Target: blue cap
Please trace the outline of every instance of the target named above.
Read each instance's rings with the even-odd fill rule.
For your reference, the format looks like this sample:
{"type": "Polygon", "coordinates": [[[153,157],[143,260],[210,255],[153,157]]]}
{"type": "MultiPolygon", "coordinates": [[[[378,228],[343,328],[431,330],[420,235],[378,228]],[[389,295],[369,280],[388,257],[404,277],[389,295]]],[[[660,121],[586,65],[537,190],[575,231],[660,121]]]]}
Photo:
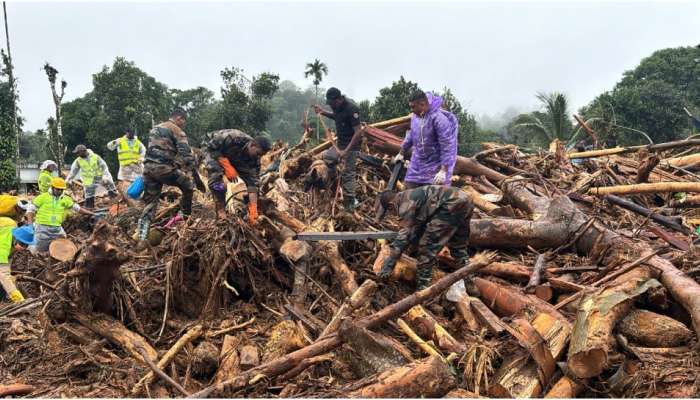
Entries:
{"type": "Polygon", "coordinates": [[[26,245],[31,245],[34,241],[34,231],[33,226],[29,225],[25,225],[20,227],[12,229],[12,234],[15,239],[20,242],[26,245]]]}

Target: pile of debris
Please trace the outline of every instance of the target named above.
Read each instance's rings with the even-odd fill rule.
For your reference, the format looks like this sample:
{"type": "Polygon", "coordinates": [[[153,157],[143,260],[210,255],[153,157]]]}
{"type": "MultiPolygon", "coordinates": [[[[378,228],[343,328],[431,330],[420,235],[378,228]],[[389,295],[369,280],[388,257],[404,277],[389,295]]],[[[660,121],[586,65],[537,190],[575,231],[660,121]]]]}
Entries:
{"type": "Polygon", "coordinates": [[[408,252],[398,263],[389,282],[378,282],[375,275],[389,251],[381,240],[299,242],[295,234],[306,231],[324,232],[397,230],[397,221],[392,216],[379,223],[374,218],[374,198],[385,188],[407,119],[402,118],[368,126],[358,176],[360,206],[351,213],[344,212],[335,174],[319,158],[330,142],[307,150],[308,130],[301,143],[291,146],[281,143],[265,157],[260,219],[256,227],[246,224],[237,187],[230,184],[229,218],[217,221],[210,198],[197,194],[192,218],[170,229],[156,227],[177,212],[177,191],[166,193],[145,250],[138,253],[132,235],[140,210],[127,210],[97,223],[82,217],[73,217],[65,228],[80,250],[72,260],[59,262],[18,253],[12,270],[28,300],[20,305],[0,307],[0,397],[11,394],[50,397],[170,397],[181,396],[310,397],[696,397],[700,359],[694,349],[700,329],[700,286],[694,279],[700,265],[693,227],[700,224],[696,197],[684,193],[700,192],[698,177],[691,170],[695,155],[671,155],[675,149],[692,149],[696,141],[567,155],[556,142],[549,152],[525,155],[516,146],[485,143],[483,151],[470,158],[458,157],[453,185],[461,187],[476,204],[469,245],[475,252],[468,266],[455,265],[447,252],[442,253],[430,288],[414,293],[416,261],[408,252]]]}

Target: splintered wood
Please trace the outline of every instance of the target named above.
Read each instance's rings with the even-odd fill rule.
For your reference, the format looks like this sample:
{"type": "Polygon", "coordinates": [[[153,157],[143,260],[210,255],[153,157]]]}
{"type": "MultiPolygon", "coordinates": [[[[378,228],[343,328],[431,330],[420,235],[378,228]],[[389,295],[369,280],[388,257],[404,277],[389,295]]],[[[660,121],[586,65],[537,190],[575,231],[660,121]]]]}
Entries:
{"type": "MultiPolygon", "coordinates": [[[[12,273],[28,301],[18,305],[0,304],[0,346],[2,353],[0,396],[65,397],[342,397],[422,398],[533,397],[698,397],[700,358],[695,350],[700,324],[700,252],[694,243],[700,218],[697,140],[566,153],[562,142],[532,155],[514,145],[487,143],[472,157],[457,156],[452,185],[475,204],[469,239],[470,265],[457,265],[446,247],[434,260],[432,283],[427,289],[415,292],[417,260],[425,249],[413,245],[400,257],[386,282],[376,278],[392,247],[382,240],[303,242],[294,235],[302,231],[331,232],[399,230],[396,214],[377,222],[373,203],[391,176],[391,157],[397,153],[411,116],[364,126],[365,141],[357,168],[358,209],[343,211],[343,194],[337,179],[345,165],[329,162],[322,152],[334,146],[331,141],[309,144],[314,128],[305,120],[303,140],[295,144],[276,143],[263,161],[265,170],[260,179],[259,221],[249,226],[243,201],[244,184],[232,185],[227,218],[217,220],[212,200],[197,191],[191,218],[167,229],[163,225],[178,212],[179,190],[167,189],[152,225],[155,241],[142,249],[131,237],[142,210],[121,206],[99,223],[80,215],[68,216],[64,227],[78,254],[49,260],[19,251],[12,257],[12,273]]],[[[583,125],[592,139],[598,136],[583,125]]]]}

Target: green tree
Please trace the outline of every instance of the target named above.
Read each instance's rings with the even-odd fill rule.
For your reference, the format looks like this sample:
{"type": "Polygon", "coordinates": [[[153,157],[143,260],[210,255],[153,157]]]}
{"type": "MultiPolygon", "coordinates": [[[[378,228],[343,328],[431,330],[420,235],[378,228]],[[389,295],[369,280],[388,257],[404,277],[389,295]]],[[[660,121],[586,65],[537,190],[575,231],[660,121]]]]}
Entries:
{"type": "Polygon", "coordinates": [[[20,155],[22,162],[29,163],[38,163],[50,158],[49,152],[47,151],[48,145],[48,136],[45,130],[40,129],[34,132],[24,132],[20,138],[20,155]]]}
{"type": "Polygon", "coordinates": [[[609,145],[618,144],[624,145],[646,143],[650,140],[656,143],[680,139],[692,133],[692,124],[683,111],[684,106],[691,110],[700,111],[700,46],[662,49],[641,60],[640,64],[632,70],[624,72],[622,79],[609,91],[604,92],[579,111],[583,116],[609,145]]]}
{"type": "Polygon", "coordinates": [[[318,59],[315,59],[314,62],[306,64],[306,69],[304,73],[305,78],[313,77],[313,84],[315,88],[315,97],[318,98],[319,97],[318,90],[319,86],[323,79],[324,75],[328,75],[328,69],[326,64],[322,62],[318,59]]]}
{"type": "Polygon", "coordinates": [[[407,81],[402,75],[399,80],[392,83],[390,86],[380,89],[379,93],[371,107],[371,111],[368,117],[368,121],[376,122],[407,115],[410,111],[408,103],[408,99],[412,93],[418,89],[418,85],[415,82],[407,81]]]}
{"type": "Polygon", "coordinates": [[[316,122],[315,113],[309,108],[309,104],[317,103],[317,98],[313,87],[303,90],[298,87],[291,81],[285,80],[280,83],[279,89],[272,98],[270,103],[272,110],[272,114],[267,124],[266,128],[270,133],[273,139],[279,139],[291,143],[295,143],[299,141],[303,132],[303,124],[305,116],[307,116],[309,125],[315,126],[316,122]]]}
{"type": "Polygon", "coordinates": [[[565,142],[569,140],[573,133],[573,125],[569,117],[568,100],[564,94],[556,92],[550,93],[539,93],[535,96],[542,104],[542,110],[519,115],[514,121],[512,127],[516,137],[516,142],[535,145],[546,146],[555,139],[559,139],[565,142]]]}
{"type": "Polygon", "coordinates": [[[16,129],[20,129],[22,124],[22,119],[16,114],[15,103],[16,97],[10,82],[10,74],[13,67],[8,57],[4,51],[0,49],[0,55],[2,58],[3,65],[0,71],[0,154],[6,155],[0,161],[0,191],[8,191],[17,187],[17,181],[16,166],[14,159],[17,149],[17,142],[16,129]]]}
{"type": "Polygon", "coordinates": [[[222,100],[217,110],[218,117],[215,122],[219,126],[214,129],[235,128],[240,129],[254,136],[261,133],[265,128],[268,121],[272,117],[271,100],[279,86],[279,76],[271,73],[263,73],[248,79],[240,68],[232,67],[221,71],[223,82],[221,90],[222,100]]]}
{"type": "Polygon", "coordinates": [[[188,116],[186,131],[191,144],[195,146],[201,146],[206,134],[214,125],[216,120],[217,106],[217,102],[212,91],[203,87],[196,87],[198,88],[184,90],[174,89],[169,90],[169,94],[172,99],[174,107],[179,107],[183,109],[187,112],[188,116]]]}

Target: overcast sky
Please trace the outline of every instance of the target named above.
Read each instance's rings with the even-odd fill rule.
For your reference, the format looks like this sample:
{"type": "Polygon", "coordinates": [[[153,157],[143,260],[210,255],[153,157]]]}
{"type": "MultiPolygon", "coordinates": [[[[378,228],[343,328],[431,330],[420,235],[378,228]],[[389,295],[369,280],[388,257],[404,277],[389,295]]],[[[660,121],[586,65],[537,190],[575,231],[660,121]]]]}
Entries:
{"type": "Polygon", "coordinates": [[[20,105],[26,131],[43,128],[53,109],[48,83],[41,67],[48,60],[69,83],[64,101],[83,95],[92,88],[92,75],[121,55],[169,87],[183,89],[204,85],[219,95],[220,70],[228,66],[242,67],[249,75],[269,70],[304,87],[311,83],[303,78],[304,64],[318,57],[329,66],[329,73],[322,86],[336,86],[356,100],[374,99],[378,90],[403,75],[427,90],[449,86],[472,113],[498,114],[510,106],[522,108],[534,107],[536,91],[562,91],[568,95],[575,110],[603,91],[612,88],[624,72],[657,49],[700,44],[700,2],[581,2],[577,3],[529,2],[450,3],[286,2],[278,3],[206,2],[8,2],[7,8],[12,50],[21,99],[20,105]]]}

